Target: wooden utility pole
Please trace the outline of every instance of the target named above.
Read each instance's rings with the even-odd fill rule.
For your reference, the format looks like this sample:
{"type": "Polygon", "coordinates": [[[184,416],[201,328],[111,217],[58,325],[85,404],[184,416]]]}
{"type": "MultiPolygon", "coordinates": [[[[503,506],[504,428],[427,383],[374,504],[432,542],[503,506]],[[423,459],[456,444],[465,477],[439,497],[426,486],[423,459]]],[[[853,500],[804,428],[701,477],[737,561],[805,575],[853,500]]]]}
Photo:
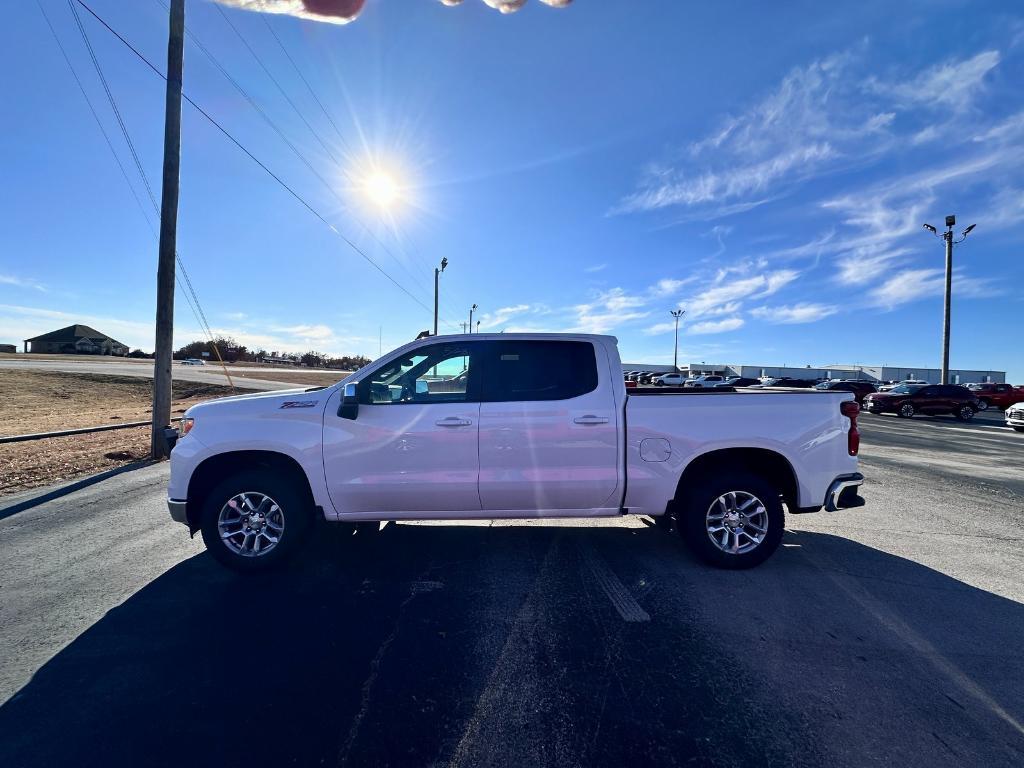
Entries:
{"type": "Polygon", "coordinates": [[[171,421],[171,404],[174,290],[175,280],[176,230],[179,190],[180,142],[185,0],[171,0],[170,5],[165,117],[165,131],[157,283],[154,375],[151,444],[151,454],[154,459],[166,458],[170,450],[163,430],[171,421]]]}

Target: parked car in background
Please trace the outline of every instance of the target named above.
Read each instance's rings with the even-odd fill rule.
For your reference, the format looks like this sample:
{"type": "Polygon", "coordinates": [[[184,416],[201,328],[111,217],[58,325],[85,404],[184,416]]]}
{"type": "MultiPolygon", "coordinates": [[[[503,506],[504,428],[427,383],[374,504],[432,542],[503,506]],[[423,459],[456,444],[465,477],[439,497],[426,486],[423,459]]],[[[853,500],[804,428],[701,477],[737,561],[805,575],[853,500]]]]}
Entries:
{"type": "Polygon", "coordinates": [[[894,413],[901,417],[908,418],[918,414],[931,415],[953,415],[964,422],[972,419],[979,407],[979,400],[969,389],[959,385],[899,384],[889,391],[869,394],[864,397],[863,408],[872,414],[894,413]]]}
{"type": "Polygon", "coordinates": [[[723,381],[713,385],[714,388],[735,387],[747,387],[761,384],[759,379],[743,377],[730,377],[723,381]]]}
{"type": "Polygon", "coordinates": [[[1007,408],[1004,415],[1006,425],[1018,432],[1024,432],[1024,402],[1020,402],[1007,408]]]}
{"type": "Polygon", "coordinates": [[[679,373],[668,373],[657,377],[653,381],[654,386],[674,386],[678,387],[683,386],[686,379],[686,375],[679,373]]]}
{"type": "Polygon", "coordinates": [[[761,379],[761,384],[756,386],[761,388],[776,387],[799,388],[813,388],[818,384],[817,380],[805,379],[798,379],[786,377],[776,377],[776,378],[761,379]]]}
{"type": "Polygon", "coordinates": [[[863,403],[864,397],[877,391],[875,385],[869,382],[861,380],[830,380],[818,383],[815,388],[819,390],[840,391],[847,391],[853,393],[858,403],[863,403]]]}
{"type": "Polygon", "coordinates": [[[928,385],[927,381],[915,379],[910,379],[897,382],[891,382],[887,384],[883,384],[878,387],[878,392],[888,392],[898,386],[905,385],[928,385]]]}
{"type": "Polygon", "coordinates": [[[974,383],[965,385],[979,400],[979,410],[986,410],[991,407],[999,408],[1004,410],[1014,404],[1024,402],[1024,387],[1015,387],[1009,384],[983,383],[974,383]]]}
{"type": "Polygon", "coordinates": [[[684,386],[690,388],[699,388],[712,387],[724,381],[725,377],[720,375],[703,375],[685,379],[684,386]]]}
{"type": "Polygon", "coordinates": [[[193,359],[189,359],[181,360],[181,364],[186,365],[205,365],[205,361],[201,359],[193,359]]]}

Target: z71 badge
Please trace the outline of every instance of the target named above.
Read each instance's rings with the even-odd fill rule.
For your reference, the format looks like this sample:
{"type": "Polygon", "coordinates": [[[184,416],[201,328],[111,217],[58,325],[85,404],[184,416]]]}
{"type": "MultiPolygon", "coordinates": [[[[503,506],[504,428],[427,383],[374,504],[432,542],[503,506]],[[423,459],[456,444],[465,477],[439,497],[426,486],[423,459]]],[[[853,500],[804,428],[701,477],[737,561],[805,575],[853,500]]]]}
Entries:
{"type": "Polygon", "coordinates": [[[303,408],[314,407],[319,401],[310,401],[285,401],[280,407],[281,409],[292,408],[303,408]]]}

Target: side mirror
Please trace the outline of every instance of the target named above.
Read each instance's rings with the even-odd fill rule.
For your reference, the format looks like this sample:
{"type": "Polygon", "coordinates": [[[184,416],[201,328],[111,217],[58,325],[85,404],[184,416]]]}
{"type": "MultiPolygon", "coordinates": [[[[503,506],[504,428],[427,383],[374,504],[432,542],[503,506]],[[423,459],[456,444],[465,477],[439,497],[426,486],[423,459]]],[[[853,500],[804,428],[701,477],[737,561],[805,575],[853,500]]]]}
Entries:
{"type": "Polygon", "coordinates": [[[418,395],[429,394],[429,390],[428,381],[421,379],[417,379],[415,383],[415,393],[418,395]]]}
{"type": "Polygon", "coordinates": [[[342,400],[338,412],[338,416],[342,418],[353,420],[357,418],[359,407],[358,396],[359,382],[349,382],[344,385],[342,400]]]}

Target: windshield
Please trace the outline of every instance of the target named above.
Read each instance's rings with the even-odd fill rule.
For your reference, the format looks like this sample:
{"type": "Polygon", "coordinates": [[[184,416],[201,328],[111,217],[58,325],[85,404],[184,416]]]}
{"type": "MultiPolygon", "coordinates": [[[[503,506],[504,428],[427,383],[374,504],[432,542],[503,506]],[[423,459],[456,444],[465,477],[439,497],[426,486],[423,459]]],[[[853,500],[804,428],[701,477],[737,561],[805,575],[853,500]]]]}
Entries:
{"type": "Polygon", "coordinates": [[[901,384],[889,391],[893,394],[913,394],[922,389],[924,385],[901,384]]]}

